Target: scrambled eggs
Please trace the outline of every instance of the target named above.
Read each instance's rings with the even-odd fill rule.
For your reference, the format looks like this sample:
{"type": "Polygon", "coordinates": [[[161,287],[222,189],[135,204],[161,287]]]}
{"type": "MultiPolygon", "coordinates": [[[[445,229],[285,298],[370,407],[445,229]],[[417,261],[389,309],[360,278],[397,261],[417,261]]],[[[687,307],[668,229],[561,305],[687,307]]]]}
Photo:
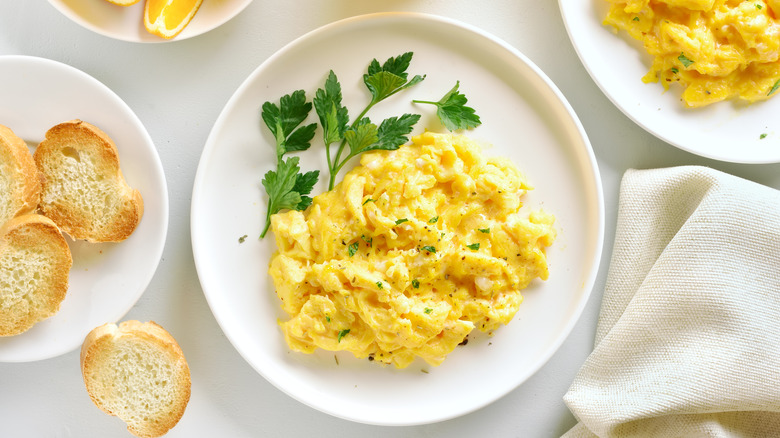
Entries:
{"type": "Polygon", "coordinates": [[[521,198],[530,187],[515,166],[507,159],[483,157],[479,145],[461,135],[424,133],[396,151],[380,151],[363,154],[360,164],[333,190],[315,197],[312,206],[304,212],[290,211],[271,217],[278,251],[272,258],[269,270],[289,321],[279,322],[291,350],[311,353],[318,347],[331,351],[348,350],[355,356],[405,368],[418,356],[433,365],[439,365],[475,327],[487,332],[511,321],[523,299],[521,292],[534,278],[546,279],[549,273],[544,249],[555,240],[554,217],[542,211],[521,214],[521,198]]]}
{"type": "Polygon", "coordinates": [[[762,100],[774,95],[780,86],[780,0],[607,0],[612,4],[604,23],[629,32],[632,37],[643,42],[647,52],[655,58],[650,70],[642,79],[645,83],[661,81],[667,90],[671,82],[678,82],[685,88],[682,97],[688,107],[699,107],[734,97],[750,102],[762,100]]]}

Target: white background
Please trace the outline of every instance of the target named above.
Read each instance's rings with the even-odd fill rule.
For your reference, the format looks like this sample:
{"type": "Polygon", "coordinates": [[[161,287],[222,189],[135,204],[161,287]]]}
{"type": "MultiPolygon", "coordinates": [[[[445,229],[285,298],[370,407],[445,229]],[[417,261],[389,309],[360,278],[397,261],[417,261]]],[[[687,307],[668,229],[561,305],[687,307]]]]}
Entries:
{"type": "MultiPolygon", "coordinates": [[[[182,420],[167,437],[449,437],[472,436],[511,437],[558,437],[576,423],[561,399],[591,349],[613,240],[620,177],[627,168],[650,168],[699,163],[780,189],[780,165],[738,165],[703,159],[667,145],[635,125],[610,103],[587,74],[568,39],[556,1],[524,0],[255,0],[239,16],[211,32],[186,40],[162,44],[136,44],[109,39],[78,26],[43,0],[0,0],[0,55],[15,54],[45,57],[74,66],[106,84],[134,110],[148,130],[160,154],[169,187],[170,219],[166,246],[157,273],[141,299],[124,319],[155,320],[177,337],[192,370],[192,397],[182,420]],[[381,11],[418,11],[450,17],[483,28],[516,47],[533,61],[556,83],[578,114],[590,138],[600,166],[606,204],[606,234],[600,274],[585,312],[565,344],[538,373],[502,399],[472,414],[436,424],[412,427],[379,427],[352,423],[322,414],[288,397],[258,375],[226,340],[209,309],[198,282],[190,242],[189,216],[192,187],[200,154],[212,125],[226,102],[243,80],[273,52],[310,30],[345,17],[381,11]]],[[[129,437],[121,420],[105,415],[89,401],[80,375],[78,350],[56,358],[32,363],[0,364],[0,437],[129,437]]],[[[452,387],[452,397],[469,397],[452,387]]]]}

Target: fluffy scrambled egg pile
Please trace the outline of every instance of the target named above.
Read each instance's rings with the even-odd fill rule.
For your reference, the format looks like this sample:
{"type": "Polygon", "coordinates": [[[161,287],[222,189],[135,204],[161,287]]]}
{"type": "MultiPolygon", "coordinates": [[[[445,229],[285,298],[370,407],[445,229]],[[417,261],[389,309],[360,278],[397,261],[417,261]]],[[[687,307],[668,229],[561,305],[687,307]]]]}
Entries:
{"type": "Polygon", "coordinates": [[[463,136],[424,133],[396,151],[380,151],[363,154],[360,164],[333,190],[317,196],[306,212],[290,211],[271,217],[278,251],[272,258],[269,271],[289,320],[279,322],[291,350],[311,353],[318,347],[329,351],[348,350],[355,356],[405,368],[418,356],[433,365],[439,365],[475,327],[487,333],[512,319],[523,299],[521,292],[533,279],[549,277],[545,249],[555,240],[554,217],[542,211],[521,214],[521,198],[530,187],[515,166],[506,159],[484,157],[478,144],[463,136]]]}
{"type": "Polygon", "coordinates": [[[626,31],[634,38],[643,42],[646,49],[654,58],[651,68],[642,80],[646,83],[661,81],[667,90],[670,83],[678,82],[685,88],[682,97],[688,107],[699,107],[734,97],[750,102],[766,99],[775,93],[780,85],[780,0],[607,0],[612,4],[604,23],[626,31]]]}

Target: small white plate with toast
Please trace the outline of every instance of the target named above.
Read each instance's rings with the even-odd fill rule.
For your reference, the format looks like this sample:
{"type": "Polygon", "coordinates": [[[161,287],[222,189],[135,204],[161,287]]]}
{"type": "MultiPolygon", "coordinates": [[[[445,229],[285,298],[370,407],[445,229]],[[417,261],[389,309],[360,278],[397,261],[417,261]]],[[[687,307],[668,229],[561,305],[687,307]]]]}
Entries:
{"type": "Polygon", "coordinates": [[[118,243],[92,243],[74,240],[65,235],[73,258],[68,290],[59,310],[55,315],[38,323],[26,332],[14,336],[0,337],[0,362],[25,362],[51,358],[77,349],[91,330],[107,322],[116,322],[124,316],[143,294],[158,266],[165,242],[168,222],[168,204],[167,185],[157,151],[144,126],[127,104],[105,85],[80,70],[52,60],[27,56],[0,56],[0,123],[10,128],[30,146],[31,152],[43,139],[48,129],[65,121],[80,119],[99,127],[114,141],[119,154],[121,170],[128,184],[139,191],[143,197],[144,215],[130,238],[118,243]]]}
{"type": "Polygon", "coordinates": [[[222,25],[237,15],[249,5],[252,0],[227,0],[213,1],[207,0],[203,2],[190,23],[178,35],[171,39],[165,39],[152,34],[146,30],[143,23],[144,1],[140,1],[130,6],[121,6],[105,0],[49,0],[49,3],[71,20],[85,28],[102,35],[123,41],[143,43],[155,43],[187,39],[205,33],[222,25]]]}

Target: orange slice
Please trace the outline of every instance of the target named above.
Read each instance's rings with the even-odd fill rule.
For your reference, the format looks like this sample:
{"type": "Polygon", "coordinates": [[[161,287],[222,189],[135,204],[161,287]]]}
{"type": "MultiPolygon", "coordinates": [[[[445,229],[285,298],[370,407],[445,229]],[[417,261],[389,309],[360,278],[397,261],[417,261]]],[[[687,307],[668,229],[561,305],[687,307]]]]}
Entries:
{"type": "Polygon", "coordinates": [[[146,0],[144,12],[144,24],[146,29],[151,33],[167,39],[173,38],[177,35],[187,26],[198,10],[203,0],[146,0]]]}

